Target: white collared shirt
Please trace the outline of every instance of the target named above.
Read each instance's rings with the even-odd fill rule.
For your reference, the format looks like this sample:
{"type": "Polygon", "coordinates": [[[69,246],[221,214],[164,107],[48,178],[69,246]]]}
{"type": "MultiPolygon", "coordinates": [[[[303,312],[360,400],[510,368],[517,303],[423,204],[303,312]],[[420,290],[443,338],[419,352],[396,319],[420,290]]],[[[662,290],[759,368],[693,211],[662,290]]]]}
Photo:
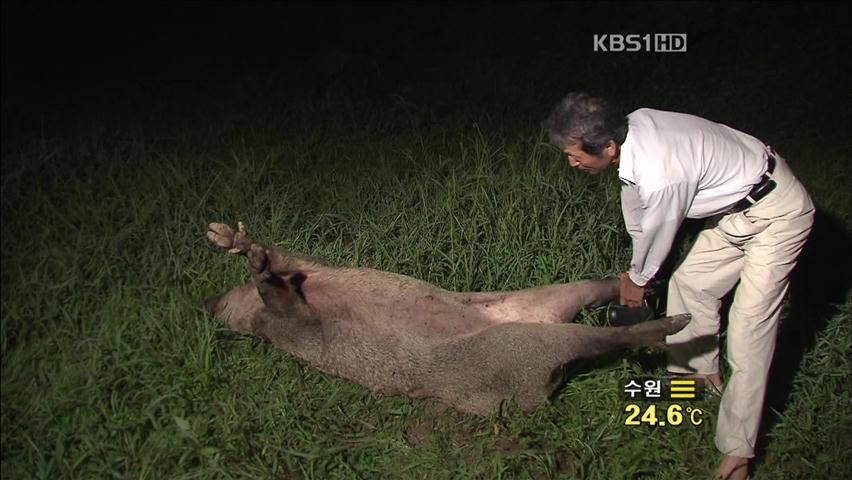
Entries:
{"type": "Polygon", "coordinates": [[[767,149],[760,140],[721,124],[691,115],[643,108],[628,115],[629,129],[625,142],[621,145],[618,172],[623,183],[621,201],[626,228],[632,239],[633,253],[629,275],[633,282],[642,287],[654,276],[669,253],[676,233],[684,218],[706,218],[727,210],[744,197],[760,179],[767,169],[767,149]]]}

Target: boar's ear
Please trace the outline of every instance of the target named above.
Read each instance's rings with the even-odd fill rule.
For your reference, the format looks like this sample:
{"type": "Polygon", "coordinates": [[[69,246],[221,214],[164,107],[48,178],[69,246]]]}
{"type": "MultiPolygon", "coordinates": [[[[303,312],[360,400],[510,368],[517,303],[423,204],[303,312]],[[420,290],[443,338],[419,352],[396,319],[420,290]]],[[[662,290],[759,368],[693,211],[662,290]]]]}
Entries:
{"type": "Polygon", "coordinates": [[[291,311],[299,305],[304,303],[304,299],[301,286],[305,279],[305,275],[300,272],[296,272],[285,276],[281,276],[273,274],[256,283],[257,289],[265,305],[273,310],[286,311],[291,311]]]}

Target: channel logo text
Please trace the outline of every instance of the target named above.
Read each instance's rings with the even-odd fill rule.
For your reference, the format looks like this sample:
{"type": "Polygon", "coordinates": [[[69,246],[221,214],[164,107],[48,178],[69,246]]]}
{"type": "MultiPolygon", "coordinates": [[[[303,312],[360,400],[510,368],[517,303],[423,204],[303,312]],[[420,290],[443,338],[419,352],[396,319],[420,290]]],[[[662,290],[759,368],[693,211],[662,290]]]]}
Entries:
{"type": "Polygon", "coordinates": [[[593,52],[642,52],[665,53],[681,53],[687,51],[687,33],[647,33],[645,34],[593,34],[593,52]]]}

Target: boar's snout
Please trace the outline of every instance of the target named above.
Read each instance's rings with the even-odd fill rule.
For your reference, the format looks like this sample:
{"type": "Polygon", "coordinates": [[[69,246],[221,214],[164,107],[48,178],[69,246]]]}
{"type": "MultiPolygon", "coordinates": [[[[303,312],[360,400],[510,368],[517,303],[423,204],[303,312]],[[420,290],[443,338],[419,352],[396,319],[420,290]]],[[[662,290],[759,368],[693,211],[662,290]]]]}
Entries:
{"type": "Polygon", "coordinates": [[[221,303],[222,296],[214,296],[207,299],[203,301],[203,306],[211,316],[216,316],[220,314],[222,310],[222,301],[221,303]]]}
{"type": "Polygon", "coordinates": [[[254,284],[250,283],[231,290],[220,296],[211,297],[204,301],[204,306],[207,311],[225,325],[233,329],[244,332],[252,333],[253,318],[264,306],[254,284]]]}

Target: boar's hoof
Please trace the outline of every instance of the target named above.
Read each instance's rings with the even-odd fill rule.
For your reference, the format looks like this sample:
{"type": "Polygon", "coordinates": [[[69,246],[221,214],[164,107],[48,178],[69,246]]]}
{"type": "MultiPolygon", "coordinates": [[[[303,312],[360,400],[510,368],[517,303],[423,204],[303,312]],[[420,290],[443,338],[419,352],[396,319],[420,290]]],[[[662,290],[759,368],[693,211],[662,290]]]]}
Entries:
{"type": "Polygon", "coordinates": [[[246,254],[249,250],[252,244],[251,240],[248,236],[244,224],[238,221],[238,229],[235,233],[228,225],[220,223],[209,223],[207,237],[210,242],[219,247],[228,249],[228,252],[234,254],[246,254]]]}
{"type": "Polygon", "coordinates": [[[688,313],[683,314],[678,314],[671,317],[671,329],[674,330],[673,334],[684,328],[692,319],[692,315],[688,313]]]}

